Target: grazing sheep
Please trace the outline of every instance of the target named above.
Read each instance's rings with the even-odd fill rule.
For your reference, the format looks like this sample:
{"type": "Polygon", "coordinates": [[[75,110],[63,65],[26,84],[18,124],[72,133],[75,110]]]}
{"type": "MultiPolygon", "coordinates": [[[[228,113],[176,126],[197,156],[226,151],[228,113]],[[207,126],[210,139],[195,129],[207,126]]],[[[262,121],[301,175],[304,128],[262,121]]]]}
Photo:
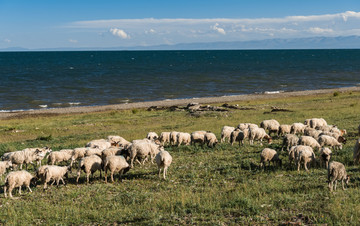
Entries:
{"type": "Polygon", "coordinates": [[[299,140],[299,139],[296,135],[292,134],[286,134],[283,139],[283,142],[281,150],[283,151],[283,149],[286,145],[286,150],[289,151],[289,148],[293,146],[296,146],[298,144],[299,140]]]}
{"type": "Polygon", "coordinates": [[[321,126],[325,126],[327,125],[327,121],[326,123],[325,119],[321,118],[314,118],[310,119],[310,126],[311,128],[315,128],[321,126]]]}
{"type": "Polygon", "coordinates": [[[50,165],[43,165],[36,169],[36,174],[35,172],[36,178],[37,179],[39,180],[40,179],[42,183],[44,183],[46,178],[45,169],[50,165]]]}
{"type": "Polygon", "coordinates": [[[104,162],[105,178],[105,183],[107,183],[107,171],[109,170],[111,174],[111,181],[114,182],[114,181],[113,177],[114,173],[119,173],[119,179],[121,179],[121,175],[126,173],[130,168],[129,164],[128,164],[123,156],[117,156],[113,155],[113,156],[107,156],[104,162]]]}
{"type": "Polygon", "coordinates": [[[304,134],[304,131],[306,127],[307,126],[302,123],[293,123],[291,126],[291,128],[290,133],[295,134],[301,133],[299,134],[304,134]]]}
{"type": "Polygon", "coordinates": [[[8,168],[12,167],[12,165],[11,161],[0,161],[0,176],[1,176],[5,173],[8,168]]]}
{"type": "Polygon", "coordinates": [[[86,151],[89,148],[82,147],[84,148],[76,148],[74,149],[72,154],[70,166],[72,167],[72,166],[74,162],[75,161],[85,157],[86,151]]]}
{"type": "Polygon", "coordinates": [[[106,158],[110,156],[119,155],[123,154],[122,153],[122,150],[124,150],[116,147],[111,147],[109,148],[108,148],[102,151],[101,160],[102,158],[103,163],[104,163],[106,158]]]}
{"type": "Polygon", "coordinates": [[[87,143],[86,146],[87,147],[100,149],[101,151],[112,146],[110,141],[103,139],[99,139],[97,140],[93,140],[87,143]]]}
{"type": "Polygon", "coordinates": [[[149,132],[146,137],[147,139],[152,140],[153,140],[153,141],[158,139],[159,137],[157,133],[153,132],[149,132]]]}
{"type": "Polygon", "coordinates": [[[83,158],[80,160],[77,173],[77,178],[76,180],[77,184],[80,177],[81,171],[82,169],[86,174],[87,179],[87,183],[89,183],[89,179],[90,173],[93,177],[93,175],[96,171],[100,171],[100,177],[101,179],[102,160],[99,156],[95,155],[91,155],[83,158]]]}
{"type": "Polygon", "coordinates": [[[166,151],[161,151],[155,156],[156,162],[159,170],[158,174],[160,178],[161,169],[163,169],[163,175],[164,181],[166,178],[167,170],[170,165],[171,165],[172,159],[171,155],[166,151]]]}
{"type": "Polygon", "coordinates": [[[314,129],[314,128],[307,127],[306,129],[305,127],[304,134],[306,136],[310,136],[314,138],[314,139],[318,139],[318,138],[323,131],[314,129]]]}
{"type": "Polygon", "coordinates": [[[279,130],[280,124],[277,120],[273,119],[269,120],[265,120],[260,123],[260,127],[264,129],[264,130],[268,130],[269,132],[269,134],[270,136],[272,132],[273,134],[273,132],[277,134],[279,130]]]}
{"type": "MultiPolygon", "coordinates": [[[[289,164],[291,167],[293,160],[295,164],[296,162],[296,158],[298,157],[299,151],[299,150],[303,149],[300,147],[299,149],[298,146],[292,146],[289,151],[289,164]]],[[[302,146],[304,147],[309,147],[307,146],[302,146]]],[[[301,146],[303,145],[299,145],[301,146]]],[[[310,146],[309,148],[311,148],[310,146]]]]}
{"type": "Polygon", "coordinates": [[[159,139],[161,143],[163,146],[168,143],[170,143],[170,132],[163,132],[160,134],[160,138],[159,139]]]}
{"type": "Polygon", "coordinates": [[[354,164],[356,164],[360,163],[360,138],[358,139],[357,139],[355,144],[353,152],[353,156],[354,164]]]}
{"type": "Polygon", "coordinates": [[[257,128],[255,129],[250,129],[250,134],[249,138],[250,142],[250,145],[252,145],[254,144],[254,140],[258,140],[261,146],[262,146],[262,141],[263,139],[267,139],[269,144],[273,143],[271,137],[267,134],[263,128],[257,128]]]}
{"type": "Polygon", "coordinates": [[[170,145],[176,145],[178,141],[177,140],[177,134],[180,133],[176,131],[172,131],[170,134],[170,145]]]}
{"type": "Polygon", "coordinates": [[[206,140],[204,140],[208,147],[213,147],[211,148],[215,147],[218,142],[218,141],[215,134],[210,132],[208,132],[204,135],[205,139],[206,140]]]}
{"type": "Polygon", "coordinates": [[[124,138],[120,136],[111,135],[107,137],[108,141],[110,142],[112,146],[117,146],[121,148],[125,148],[131,143],[125,139],[124,138]]]}
{"type": "MultiPolygon", "coordinates": [[[[232,146],[237,140],[239,142],[239,146],[244,145],[244,142],[245,136],[243,131],[238,128],[233,131],[232,132],[230,138],[230,142],[232,146]]],[[[246,130],[248,130],[247,128],[246,130]]]]}
{"type": "Polygon", "coordinates": [[[94,148],[88,147],[85,152],[85,157],[93,155],[97,155],[97,156],[101,157],[102,153],[102,151],[106,149],[112,147],[110,146],[103,149],[99,148],[94,148]]]}
{"type": "Polygon", "coordinates": [[[266,162],[269,162],[269,166],[270,166],[270,162],[277,163],[280,167],[282,163],[282,162],[279,156],[275,150],[268,148],[264,148],[266,149],[263,149],[260,155],[261,159],[260,162],[260,166],[261,168],[264,167],[266,162]]]}
{"type": "Polygon", "coordinates": [[[202,146],[205,142],[205,134],[208,132],[204,131],[196,131],[191,133],[191,144],[195,144],[194,145],[197,143],[200,143],[202,146]]]}
{"type": "Polygon", "coordinates": [[[299,143],[297,144],[309,146],[313,148],[314,150],[315,148],[320,149],[320,145],[317,140],[310,136],[301,136],[299,140],[299,143]]]}
{"type": "Polygon", "coordinates": [[[163,147],[160,145],[158,145],[151,141],[147,140],[134,140],[132,145],[129,150],[131,164],[130,164],[132,169],[133,167],[133,163],[135,159],[141,164],[143,164],[148,156],[150,155],[152,164],[153,160],[158,152],[163,150],[163,147]],[[139,159],[143,159],[144,160],[140,163],[139,159]]]}
{"type": "Polygon", "coordinates": [[[337,149],[342,150],[342,144],[338,142],[335,138],[327,135],[321,135],[320,137],[319,135],[318,141],[321,147],[325,146],[329,146],[333,148],[335,150],[337,149]]]}
{"type": "MultiPolygon", "coordinates": [[[[34,162],[32,161],[39,161],[39,160],[44,158],[48,150],[49,149],[32,148],[28,148],[21,151],[16,151],[12,154],[11,154],[9,159],[13,164],[14,165],[20,165],[20,169],[22,169],[22,165],[25,164],[27,170],[27,164],[32,163],[34,162]]],[[[36,168],[34,164],[33,163],[34,169],[36,168]]]]}
{"type": "Polygon", "coordinates": [[[311,119],[305,119],[304,121],[304,125],[309,126],[310,126],[310,123],[311,119]]]}
{"type": "Polygon", "coordinates": [[[252,129],[259,128],[258,125],[251,123],[241,123],[236,127],[239,129],[243,131],[246,129],[252,129]]]}
{"type": "Polygon", "coordinates": [[[44,169],[45,175],[45,180],[43,189],[45,190],[47,187],[47,183],[49,183],[52,179],[53,181],[52,185],[56,182],[58,187],[59,185],[60,179],[65,186],[65,183],[63,179],[63,178],[65,175],[67,179],[68,177],[68,171],[70,170],[70,166],[63,166],[49,165],[44,169]]]}
{"type": "Polygon", "coordinates": [[[21,188],[23,185],[27,187],[31,193],[32,191],[30,187],[30,183],[36,178],[33,175],[28,172],[24,170],[21,171],[16,171],[10,172],[7,176],[5,180],[4,191],[4,195],[6,199],[7,195],[7,191],[9,191],[9,195],[12,199],[13,198],[12,194],[12,190],[17,187],[19,187],[19,193],[21,196],[21,188]]]}
{"type": "Polygon", "coordinates": [[[316,126],[315,129],[320,130],[324,132],[329,132],[335,127],[332,125],[324,125],[320,126],[316,126]]]}
{"type": "Polygon", "coordinates": [[[12,155],[16,152],[15,151],[13,152],[7,152],[2,155],[1,158],[2,161],[10,161],[11,155],[12,155]]]}
{"type": "Polygon", "coordinates": [[[177,138],[178,146],[180,146],[182,144],[186,145],[190,145],[191,141],[191,135],[188,133],[180,132],[177,134],[177,138]]]}
{"type": "Polygon", "coordinates": [[[52,152],[47,156],[48,160],[48,164],[54,165],[55,163],[59,163],[64,161],[68,161],[71,160],[74,150],[72,149],[63,149],[59,151],[54,151],[52,152]]]}
{"type": "Polygon", "coordinates": [[[308,171],[307,164],[311,162],[314,164],[316,163],[315,155],[311,147],[307,146],[304,146],[309,148],[302,148],[298,149],[299,147],[296,148],[298,152],[298,155],[296,159],[296,163],[298,172],[300,171],[300,164],[303,163],[304,165],[305,170],[308,171]]]}
{"type": "Polygon", "coordinates": [[[280,125],[278,133],[278,136],[282,136],[290,133],[291,129],[291,125],[283,124],[281,125],[280,125]]]}
{"type": "Polygon", "coordinates": [[[320,151],[320,155],[319,153],[320,159],[320,163],[322,167],[323,163],[325,164],[325,168],[327,169],[328,168],[328,164],[330,160],[332,152],[331,151],[329,148],[323,147],[320,151]]]}
{"type": "Polygon", "coordinates": [[[344,183],[345,182],[347,186],[351,177],[347,175],[345,167],[342,163],[334,161],[333,161],[329,163],[328,170],[328,186],[330,190],[331,191],[336,190],[337,180],[338,182],[338,180],[342,182],[342,189],[345,190],[344,183]]]}
{"type": "Polygon", "coordinates": [[[236,129],[234,127],[226,126],[225,125],[222,129],[221,134],[221,140],[220,142],[222,143],[226,141],[226,139],[227,137],[229,142],[230,140],[231,133],[236,129]]]}

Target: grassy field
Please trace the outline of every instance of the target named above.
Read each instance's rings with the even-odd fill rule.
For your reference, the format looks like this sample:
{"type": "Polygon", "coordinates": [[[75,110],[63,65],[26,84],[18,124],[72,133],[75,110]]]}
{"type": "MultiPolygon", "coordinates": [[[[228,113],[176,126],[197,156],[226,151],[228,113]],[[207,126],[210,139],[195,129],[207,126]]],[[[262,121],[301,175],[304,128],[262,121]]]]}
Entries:
{"type": "MultiPolygon", "coordinates": [[[[143,166],[137,165],[124,176],[122,181],[105,184],[103,179],[97,174],[90,184],[86,185],[83,173],[78,185],[75,181],[75,169],[70,177],[66,186],[54,187],[44,191],[39,183],[32,193],[25,191],[20,197],[17,191],[13,193],[16,199],[4,199],[1,187],[0,210],[0,223],[12,224],[158,224],[286,224],[297,221],[307,224],[349,224],[358,225],[360,221],[360,211],[359,166],[354,165],[352,159],[353,146],[357,137],[357,127],[359,123],[360,101],[360,93],[354,92],[246,102],[237,102],[241,106],[255,108],[251,110],[233,110],[229,112],[208,112],[196,117],[192,116],[186,111],[173,112],[169,111],[147,111],[143,109],[68,115],[31,116],[0,121],[0,154],[29,147],[49,146],[54,150],[84,146],[91,139],[105,138],[109,135],[120,135],[129,140],[144,138],[149,131],[175,131],[190,132],[197,130],[212,130],[219,138],[222,125],[236,126],[241,122],[250,122],[258,124],[265,119],[276,119],[282,124],[290,124],[294,122],[303,122],[305,118],[324,117],[328,122],[348,131],[348,142],[343,149],[333,156],[333,160],[344,163],[351,178],[350,185],[346,191],[339,189],[331,194],[327,187],[327,171],[321,168],[310,168],[309,172],[302,171],[298,172],[289,166],[287,153],[281,153],[283,164],[282,168],[270,167],[264,170],[259,168],[260,152],[267,144],[262,147],[258,145],[250,146],[247,141],[244,147],[232,146],[228,143],[220,144],[215,149],[195,146],[165,147],[173,157],[173,162],[168,172],[168,179],[164,181],[158,178],[156,165],[148,163],[143,166]],[[289,109],[293,112],[283,112],[269,113],[272,106],[289,109]]],[[[276,139],[269,147],[280,150],[281,139],[276,139]]]]}

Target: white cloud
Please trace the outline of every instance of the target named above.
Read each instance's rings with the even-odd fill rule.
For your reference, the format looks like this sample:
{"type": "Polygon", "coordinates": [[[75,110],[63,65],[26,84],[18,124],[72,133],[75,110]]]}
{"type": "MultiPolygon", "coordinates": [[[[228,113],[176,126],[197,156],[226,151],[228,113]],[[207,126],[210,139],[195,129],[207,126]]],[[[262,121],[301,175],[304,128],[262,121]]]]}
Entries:
{"type": "Polygon", "coordinates": [[[108,31],[111,31],[109,32],[115,36],[122,37],[120,38],[127,39],[131,37],[124,31],[124,30],[116,28],[112,28],[108,31]]]}
{"type": "Polygon", "coordinates": [[[316,27],[310,27],[309,30],[309,32],[317,34],[330,33],[334,32],[333,29],[322,28],[316,27]]]}
{"type": "Polygon", "coordinates": [[[79,41],[74,39],[69,39],[68,41],[72,43],[77,43],[79,41]]]}
{"type": "Polygon", "coordinates": [[[214,26],[211,26],[211,30],[212,29],[216,31],[221,34],[226,35],[226,33],[224,29],[217,26],[219,26],[218,22],[217,24],[216,22],[214,26]]]}
{"type": "Polygon", "coordinates": [[[12,41],[9,39],[4,39],[4,42],[10,43],[12,41]]]}

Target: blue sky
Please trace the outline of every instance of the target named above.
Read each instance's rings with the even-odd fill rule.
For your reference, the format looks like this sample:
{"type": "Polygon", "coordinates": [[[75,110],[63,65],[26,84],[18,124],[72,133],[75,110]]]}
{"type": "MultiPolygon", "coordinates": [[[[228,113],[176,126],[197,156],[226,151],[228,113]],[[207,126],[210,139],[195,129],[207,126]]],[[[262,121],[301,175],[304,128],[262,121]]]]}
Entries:
{"type": "Polygon", "coordinates": [[[339,36],[360,35],[360,0],[333,1],[329,0],[271,0],[251,0],[247,1],[223,0],[216,1],[212,0],[184,0],[178,1],[166,0],[119,0],[115,1],[71,0],[0,0],[0,48],[19,47],[34,49],[42,48],[79,47],[93,48],[98,47],[106,48],[113,47],[150,46],[154,45],[201,42],[234,41],[244,41],[277,38],[290,38],[324,36],[334,37],[339,36]]]}

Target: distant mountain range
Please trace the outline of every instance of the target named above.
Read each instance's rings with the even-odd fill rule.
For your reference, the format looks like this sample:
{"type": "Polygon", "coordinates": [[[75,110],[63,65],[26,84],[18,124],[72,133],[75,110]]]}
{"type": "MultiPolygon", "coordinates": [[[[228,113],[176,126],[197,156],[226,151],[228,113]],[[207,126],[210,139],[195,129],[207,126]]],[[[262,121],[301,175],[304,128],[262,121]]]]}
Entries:
{"type": "Polygon", "coordinates": [[[320,37],[304,38],[282,39],[271,39],[251,41],[218,42],[200,43],[183,43],[171,45],[142,46],[128,47],[122,47],[100,48],[102,47],[94,48],[91,47],[87,48],[58,48],[36,49],[29,49],[18,47],[0,49],[0,51],[75,51],[98,50],[238,50],[261,49],[356,49],[360,48],[360,36],[341,36],[339,37],[320,37]]]}

